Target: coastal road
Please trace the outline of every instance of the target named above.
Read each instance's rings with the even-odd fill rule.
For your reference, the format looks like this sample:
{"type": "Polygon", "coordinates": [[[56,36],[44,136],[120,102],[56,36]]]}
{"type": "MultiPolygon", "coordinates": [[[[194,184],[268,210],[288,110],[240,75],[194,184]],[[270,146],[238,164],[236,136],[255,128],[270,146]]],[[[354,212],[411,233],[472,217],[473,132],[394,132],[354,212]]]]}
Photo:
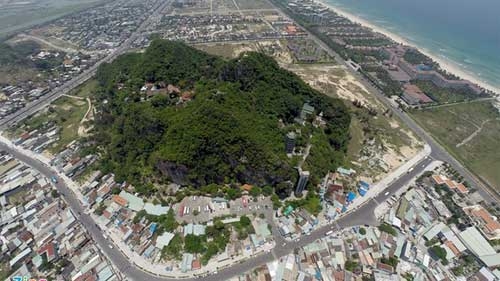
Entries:
{"type": "MultiPolygon", "coordinates": [[[[398,190],[409,182],[413,178],[423,172],[425,167],[434,160],[429,157],[417,163],[412,170],[394,181],[381,193],[356,209],[346,214],[342,217],[328,225],[322,227],[315,230],[309,235],[304,236],[295,241],[287,242],[282,238],[278,240],[275,248],[270,252],[258,255],[242,262],[223,269],[218,269],[216,273],[203,277],[203,280],[214,281],[226,280],[230,278],[247,272],[257,267],[293,252],[294,249],[302,247],[324,236],[326,232],[359,225],[377,225],[377,220],[374,215],[374,210],[378,205],[386,200],[398,190]]],[[[110,248],[110,242],[103,235],[104,231],[100,229],[92,218],[86,214],[84,209],[74,193],[70,189],[61,179],[55,185],[55,186],[82,225],[104,253],[110,259],[121,274],[126,276],[133,280],[161,280],[168,281],[179,280],[176,278],[159,276],[142,270],[134,265],[133,261],[129,259],[116,247],[110,248]]],[[[9,153],[19,160],[36,170],[46,177],[49,178],[57,174],[54,168],[19,150],[17,147],[0,142],[0,149],[9,153]]],[[[276,226],[273,225],[272,231],[275,237],[279,236],[276,226]]],[[[199,278],[189,278],[184,280],[196,280],[199,278]]]]}
{"type": "Polygon", "coordinates": [[[171,2],[171,0],[161,0],[159,4],[154,8],[154,12],[145,20],[142,23],[118,48],[114,50],[107,56],[71,80],[60,86],[54,89],[50,92],[36,100],[29,103],[23,108],[5,117],[0,120],[0,130],[4,130],[9,126],[13,125],[34,114],[54,101],[64,94],[68,94],[69,92],[94,76],[99,66],[104,63],[110,62],[120,55],[126,52],[130,46],[149,26],[171,2]]]}
{"type": "MultiPolygon", "coordinates": [[[[393,113],[400,119],[417,135],[426,143],[431,147],[431,155],[434,159],[449,163],[453,169],[454,169],[463,176],[465,180],[475,187],[484,200],[488,202],[500,202],[500,193],[492,189],[486,185],[475,175],[466,168],[457,160],[435,139],[431,136],[406,113],[397,108],[394,107],[387,96],[378,88],[368,80],[359,72],[353,69],[332,49],[325,43],[306,28],[295,22],[298,26],[305,30],[312,39],[332,56],[340,64],[345,66],[349,72],[359,80],[371,94],[372,94],[388,108],[391,108],[393,113]]],[[[287,15],[287,12],[283,10],[277,5],[276,5],[270,1],[268,2],[284,14],[287,15]]]]}

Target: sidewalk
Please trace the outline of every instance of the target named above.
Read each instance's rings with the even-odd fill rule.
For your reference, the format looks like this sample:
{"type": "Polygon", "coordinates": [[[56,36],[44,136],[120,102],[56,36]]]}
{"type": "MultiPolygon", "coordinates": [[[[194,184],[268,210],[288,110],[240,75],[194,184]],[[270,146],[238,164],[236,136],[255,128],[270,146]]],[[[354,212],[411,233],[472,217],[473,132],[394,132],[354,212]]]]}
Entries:
{"type": "Polygon", "coordinates": [[[411,159],[390,173],[380,181],[370,187],[365,196],[358,196],[348,207],[348,211],[355,209],[384,191],[387,186],[397,179],[403,175],[411,168],[426,157],[430,155],[431,151],[431,146],[425,145],[423,150],[422,150],[416,155],[411,159]]]}
{"type": "MultiPolygon", "coordinates": [[[[386,202],[380,202],[380,206],[379,204],[375,209],[375,217],[378,219],[382,217],[390,208],[393,208],[386,202]]],[[[419,175],[419,176],[425,172],[428,171],[433,171],[436,167],[441,166],[443,162],[436,160],[435,160],[425,167],[423,171],[419,175]]],[[[396,196],[399,197],[403,192],[407,191],[409,187],[415,184],[415,178],[412,179],[412,180],[403,186],[396,192],[396,196]]]]}
{"type": "Polygon", "coordinates": [[[245,260],[265,252],[265,247],[262,247],[251,254],[245,254],[236,256],[220,262],[211,262],[205,266],[198,270],[192,270],[185,273],[181,271],[180,262],[174,261],[170,263],[155,262],[135,252],[125,243],[122,240],[123,235],[119,230],[114,227],[107,227],[99,222],[96,215],[91,214],[91,217],[98,223],[100,227],[109,237],[114,246],[118,248],[122,253],[132,261],[135,266],[144,271],[159,276],[178,279],[186,278],[190,278],[203,275],[208,274],[244,261],[245,260]],[[168,266],[172,266],[172,271],[165,271],[168,266]]]}
{"type": "MultiPolygon", "coordinates": [[[[140,269],[154,275],[177,279],[186,278],[190,278],[208,274],[244,261],[247,259],[254,257],[265,252],[266,249],[271,249],[275,245],[269,245],[263,246],[258,249],[254,250],[249,254],[246,252],[241,255],[236,256],[223,261],[212,261],[207,265],[198,270],[193,270],[186,273],[181,272],[180,267],[178,262],[172,262],[178,266],[173,268],[173,270],[169,272],[166,271],[166,267],[171,264],[163,263],[155,263],[138,254],[130,249],[122,240],[123,235],[115,228],[108,228],[100,223],[95,214],[88,212],[91,217],[109,237],[112,241],[107,241],[115,246],[140,269]]],[[[39,160],[50,168],[50,159],[43,155],[23,148],[19,146],[14,145],[13,142],[5,137],[0,132],[0,142],[4,143],[9,147],[14,149],[27,156],[39,160]]],[[[82,205],[86,207],[84,198],[80,191],[79,185],[61,172],[54,169],[58,178],[66,184],[75,195],[82,205]]]]}
{"type": "MultiPolygon", "coordinates": [[[[50,159],[43,155],[24,148],[20,146],[15,145],[12,141],[5,137],[0,133],[0,142],[4,143],[9,147],[14,149],[27,156],[38,160],[45,164],[46,166],[50,167],[50,159]]],[[[79,186],[71,179],[61,172],[55,169],[57,174],[57,177],[64,182],[67,187],[72,191],[83,206],[87,207],[83,196],[80,192],[79,186]]]]}

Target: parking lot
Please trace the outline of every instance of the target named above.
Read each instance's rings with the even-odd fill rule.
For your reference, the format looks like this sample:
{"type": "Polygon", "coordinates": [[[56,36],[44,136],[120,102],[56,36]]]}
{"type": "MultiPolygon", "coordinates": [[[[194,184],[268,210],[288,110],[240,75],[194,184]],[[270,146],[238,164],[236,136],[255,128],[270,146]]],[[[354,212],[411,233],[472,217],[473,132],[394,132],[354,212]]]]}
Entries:
{"type": "Polygon", "coordinates": [[[201,223],[209,221],[216,217],[232,215],[235,214],[239,216],[254,213],[258,214],[266,212],[272,212],[272,204],[269,198],[267,197],[260,196],[256,199],[250,196],[244,196],[232,201],[227,201],[220,198],[201,197],[199,196],[190,196],[185,198],[179,203],[176,204],[172,207],[176,214],[176,219],[181,222],[194,223],[201,223]]]}

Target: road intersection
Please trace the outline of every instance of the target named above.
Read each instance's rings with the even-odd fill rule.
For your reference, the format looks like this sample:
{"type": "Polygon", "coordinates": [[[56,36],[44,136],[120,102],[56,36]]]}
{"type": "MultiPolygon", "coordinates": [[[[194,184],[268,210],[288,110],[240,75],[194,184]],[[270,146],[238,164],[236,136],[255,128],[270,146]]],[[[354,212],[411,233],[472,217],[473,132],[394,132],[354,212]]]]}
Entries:
{"type": "MultiPolygon", "coordinates": [[[[351,72],[381,101],[389,108],[393,109],[394,114],[398,117],[430,147],[430,156],[423,159],[416,164],[413,169],[403,174],[398,178],[384,186],[385,190],[331,223],[315,230],[310,235],[302,236],[300,240],[286,241],[279,235],[276,225],[272,223],[272,231],[275,237],[276,247],[270,252],[263,253],[223,269],[218,269],[210,275],[204,276],[202,280],[215,281],[226,280],[232,277],[242,274],[266,263],[287,255],[296,249],[304,246],[324,236],[328,231],[339,230],[349,227],[361,225],[376,225],[377,223],[374,213],[376,207],[387,200],[400,189],[425,170],[425,167],[435,160],[447,162],[470,182],[477,186],[480,193],[486,200],[493,201],[498,200],[498,195],[490,191],[483,184],[452,156],[435,140],[422,129],[410,116],[394,107],[385,96],[359,73],[351,72]]],[[[104,253],[112,262],[121,274],[133,280],[179,280],[176,278],[167,276],[167,272],[162,276],[145,271],[137,266],[116,247],[110,247],[110,242],[92,218],[86,213],[84,208],[71,188],[63,181],[59,181],[54,185],[62,195],[77,218],[104,253]]],[[[128,49],[130,45],[151,22],[171,1],[164,1],[146,21],[117,49],[101,61],[68,83],[55,90],[12,115],[0,120],[0,129],[4,129],[9,125],[14,124],[31,115],[92,77],[100,64],[111,61],[128,49]]],[[[0,150],[4,150],[49,178],[59,173],[55,169],[15,147],[0,141],[0,150]]],[[[327,46],[312,34],[310,34],[314,40],[338,59],[340,63],[345,63],[327,46]]],[[[195,280],[200,277],[191,277],[183,280],[195,280]]]]}
{"type": "MultiPolygon", "coordinates": [[[[266,252],[225,268],[217,270],[210,275],[204,276],[204,280],[212,280],[216,281],[225,280],[244,273],[273,260],[287,255],[296,249],[304,246],[324,236],[329,230],[340,230],[348,227],[362,225],[377,225],[377,220],[373,212],[380,202],[384,202],[414,178],[423,172],[426,166],[434,160],[430,157],[426,157],[417,163],[414,168],[393,181],[377,195],[370,199],[365,203],[349,211],[338,219],[329,224],[319,228],[297,240],[288,242],[279,235],[276,225],[272,223],[272,231],[275,237],[276,247],[270,252],[266,252]]],[[[107,257],[111,260],[120,273],[134,280],[176,280],[180,278],[169,277],[167,271],[163,276],[145,271],[137,266],[116,247],[112,247],[109,240],[105,237],[104,233],[87,213],[77,196],[64,180],[60,180],[54,185],[66,201],[77,218],[107,257]]],[[[41,173],[48,178],[59,175],[55,169],[32,155],[9,143],[2,141],[0,145],[0,150],[4,150],[41,173]]],[[[194,280],[200,277],[182,278],[186,280],[194,280]]]]}

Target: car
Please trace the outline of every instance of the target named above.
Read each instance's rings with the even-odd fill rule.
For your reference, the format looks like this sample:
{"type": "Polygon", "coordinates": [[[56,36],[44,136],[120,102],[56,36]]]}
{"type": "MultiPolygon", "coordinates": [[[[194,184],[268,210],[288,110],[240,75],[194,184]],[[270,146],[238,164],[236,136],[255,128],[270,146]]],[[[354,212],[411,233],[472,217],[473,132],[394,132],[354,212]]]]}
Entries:
{"type": "Polygon", "coordinates": [[[51,181],[54,183],[57,183],[58,181],[57,177],[54,175],[51,177],[51,181]]]}
{"type": "Polygon", "coordinates": [[[329,236],[329,235],[333,234],[333,230],[331,230],[327,232],[326,231],[325,236],[329,236]]]}
{"type": "Polygon", "coordinates": [[[103,237],[106,239],[108,239],[108,236],[105,234],[103,234],[103,237]]]}
{"type": "Polygon", "coordinates": [[[110,244],[108,244],[109,248],[112,249],[113,249],[113,246],[110,244]]]}
{"type": "Polygon", "coordinates": [[[384,193],[384,196],[387,196],[391,193],[388,191],[384,193]]]}

